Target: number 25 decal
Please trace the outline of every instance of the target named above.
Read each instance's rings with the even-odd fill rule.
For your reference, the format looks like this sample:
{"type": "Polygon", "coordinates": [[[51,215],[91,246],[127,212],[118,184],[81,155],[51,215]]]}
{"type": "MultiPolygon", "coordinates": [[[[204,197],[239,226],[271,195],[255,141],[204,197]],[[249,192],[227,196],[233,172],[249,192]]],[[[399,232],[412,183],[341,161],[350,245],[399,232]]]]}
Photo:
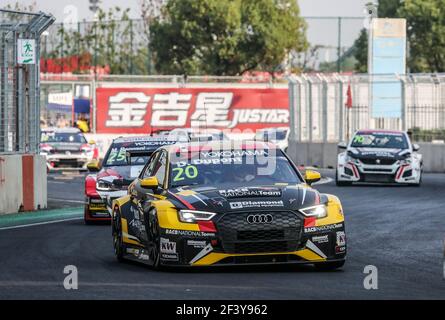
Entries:
{"type": "Polygon", "coordinates": [[[174,176],[173,181],[176,181],[174,182],[185,180],[185,177],[189,179],[195,179],[198,175],[198,170],[196,166],[190,165],[184,168],[181,167],[173,169],[174,176]]]}

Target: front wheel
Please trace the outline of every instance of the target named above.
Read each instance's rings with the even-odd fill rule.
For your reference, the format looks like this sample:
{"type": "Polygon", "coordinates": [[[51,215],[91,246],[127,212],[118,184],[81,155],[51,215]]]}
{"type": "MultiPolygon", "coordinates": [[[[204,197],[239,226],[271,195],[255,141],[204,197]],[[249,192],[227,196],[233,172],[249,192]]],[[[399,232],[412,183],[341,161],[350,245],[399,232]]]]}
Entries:
{"type": "Polygon", "coordinates": [[[314,265],[317,271],[330,271],[338,269],[344,266],[345,262],[345,260],[340,260],[342,261],[337,261],[321,263],[318,263],[314,265]]]}
{"type": "Polygon", "coordinates": [[[124,250],[122,234],[122,226],[120,210],[117,206],[114,210],[114,218],[112,222],[112,232],[114,251],[116,257],[119,262],[122,262],[124,259],[124,250]]]}

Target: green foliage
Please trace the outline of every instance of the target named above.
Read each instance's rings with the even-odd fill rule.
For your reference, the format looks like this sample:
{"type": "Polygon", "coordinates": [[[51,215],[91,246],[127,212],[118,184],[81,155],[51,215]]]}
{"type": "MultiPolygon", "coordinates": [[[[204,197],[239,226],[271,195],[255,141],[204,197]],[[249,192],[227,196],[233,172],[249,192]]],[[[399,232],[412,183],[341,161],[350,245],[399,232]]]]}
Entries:
{"type": "Polygon", "coordinates": [[[353,53],[356,60],[355,69],[357,72],[361,73],[365,73],[367,72],[368,54],[368,34],[366,29],[362,29],[359,36],[355,41],[353,45],[353,53]]]}
{"type": "MultiPolygon", "coordinates": [[[[445,0],[380,0],[378,8],[378,16],[389,18],[405,18],[407,21],[407,37],[409,49],[409,53],[407,63],[409,72],[444,72],[445,70],[445,0]]],[[[362,30],[359,37],[354,44],[355,57],[358,61],[356,67],[357,71],[361,72],[365,72],[367,67],[367,39],[365,30],[362,30]]]]}
{"type": "Polygon", "coordinates": [[[407,34],[409,45],[409,54],[408,63],[410,72],[445,72],[445,0],[405,0],[397,12],[399,16],[407,18],[407,34]]]}
{"type": "Polygon", "coordinates": [[[402,0],[380,0],[378,4],[378,17],[381,18],[392,18],[397,17],[397,12],[399,8],[402,4],[402,0]]]}
{"type": "Polygon", "coordinates": [[[290,50],[302,51],[306,49],[305,24],[299,16],[299,8],[295,1],[270,0],[170,0],[164,8],[161,17],[151,22],[151,48],[155,55],[155,66],[158,71],[165,74],[198,74],[237,75],[249,70],[255,69],[264,70],[271,72],[277,70],[290,50]]]}
{"type": "Polygon", "coordinates": [[[58,58],[74,56],[80,56],[83,61],[88,65],[101,67],[108,66],[111,74],[143,74],[147,72],[147,65],[146,61],[147,49],[135,47],[135,39],[139,30],[137,30],[133,20],[129,18],[129,9],[123,10],[119,7],[109,8],[107,12],[99,9],[96,22],[84,23],[77,26],[73,29],[66,29],[62,24],[58,28],[58,36],[60,40],[56,48],[49,54],[53,58],[58,58]]]}

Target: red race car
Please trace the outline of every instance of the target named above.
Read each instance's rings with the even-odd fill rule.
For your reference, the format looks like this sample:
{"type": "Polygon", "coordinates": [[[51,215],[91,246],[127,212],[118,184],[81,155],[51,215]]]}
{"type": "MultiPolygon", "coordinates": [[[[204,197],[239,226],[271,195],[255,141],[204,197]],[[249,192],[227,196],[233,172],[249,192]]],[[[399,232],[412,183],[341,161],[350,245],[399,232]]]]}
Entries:
{"type": "Polygon", "coordinates": [[[110,208],[112,201],[127,194],[127,187],[137,177],[152,153],[160,147],[176,143],[176,140],[167,137],[163,137],[143,136],[145,137],[136,137],[118,138],[113,141],[106,154],[100,166],[98,161],[94,161],[88,164],[88,169],[90,173],[85,180],[85,198],[84,219],[86,224],[102,221],[110,221],[110,208]]]}

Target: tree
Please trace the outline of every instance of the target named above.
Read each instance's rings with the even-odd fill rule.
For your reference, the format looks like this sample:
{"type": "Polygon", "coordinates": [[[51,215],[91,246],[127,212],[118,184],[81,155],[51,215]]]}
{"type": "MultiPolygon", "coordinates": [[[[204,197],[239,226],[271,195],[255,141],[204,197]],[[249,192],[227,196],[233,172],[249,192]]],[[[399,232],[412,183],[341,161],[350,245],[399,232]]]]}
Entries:
{"type": "MultiPolygon", "coordinates": [[[[445,53],[443,49],[445,46],[445,9],[445,0],[380,0],[378,8],[378,16],[389,18],[405,18],[407,21],[407,36],[409,51],[407,62],[409,72],[445,72],[445,53]]],[[[368,43],[365,29],[363,29],[359,37],[354,44],[355,57],[357,60],[356,69],[360,72],[365,72],[367,67],[367,53],[368,43]]]]}
{"type": "Polygon", "coordinates": [[[402,0],[380,0],[378,4],[378,17],[381,18],[392,18],[397,17],[397,12],[400,7],[402,4],[402,0]]]}
{"type": "MultiPolygon", "coordinates": [[[[367,72],[368,56],[368,32],[364,27],[360,32],[359,37],[355,41],[353,45],[353,50],[354,56],[356,60],[355,68],[357,72],[363,73],[367,72]]],[[[377,16],[380,18],[394,18],[398,17],[398,10],[402,4],[402,0],[379,0],[377,10],[377,16]]],[[[368,5],[372,5],[372,3],[368,3],[368,5]]]]}
{"type": "Polygon", "coordinates": [[[407,18],[407,35],[409,46],[408,65],[411,72],[445,72],[445,66],[445,0],[405,0],[397,12],[399,16],[407,18]]]}
{"type": "Polygon", "coordinates": [[[368,57],[368,34],[367,30],[363,28],[361,31],[359,36],[355,41],[353,45],[353,54],[356,60],[355,68],[357,72],[362,73],[366,73],[367,71],[368,57]]]}
{"type": "Polygon", "coordinates": [[[296,1],[274,0],[169,0],[163,9],[161,15],[150,24],[151,36],[151,48],[155,55],[155,66],[159,72],[169,74],[197,74],[238,75],[253,69],[265,70],[271,72],[279,69],[286,56],[291,50],[302,51],[306,49],[305,24],[299,16],[299,9],[296,1]]]}

